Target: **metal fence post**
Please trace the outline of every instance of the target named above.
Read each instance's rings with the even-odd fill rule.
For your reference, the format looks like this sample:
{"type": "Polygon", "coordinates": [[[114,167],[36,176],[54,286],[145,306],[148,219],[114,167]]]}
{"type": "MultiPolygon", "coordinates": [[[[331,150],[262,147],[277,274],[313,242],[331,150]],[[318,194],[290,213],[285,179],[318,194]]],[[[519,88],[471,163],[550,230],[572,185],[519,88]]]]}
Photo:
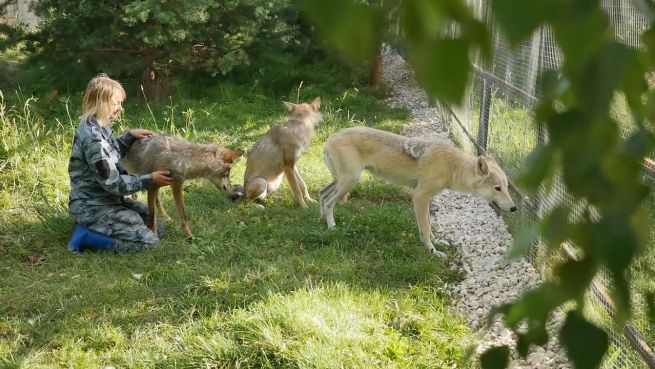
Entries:
{"type": "Polygon", "coordinates": [[[487,148],[488,136],[489,114],[491,103],[491,89],[489,83],[485,77],[483,77],[482,96],[482,100],[480,110],[480,118],[477,142],[478,155],[482,155],[486,153],[487,148]]]}

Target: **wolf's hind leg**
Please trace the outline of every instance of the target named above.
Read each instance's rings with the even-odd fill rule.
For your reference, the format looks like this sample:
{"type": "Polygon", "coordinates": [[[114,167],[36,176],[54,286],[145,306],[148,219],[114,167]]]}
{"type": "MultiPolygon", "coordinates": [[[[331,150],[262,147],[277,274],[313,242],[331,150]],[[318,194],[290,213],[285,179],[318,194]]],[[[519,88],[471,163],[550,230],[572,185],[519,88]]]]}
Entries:
{"type": "Polygon", "coordinates": [[[339,201],[338,203],[342,205],[347,203],[349,198],[349,194],[351,193],[346,193],[339,201]]]}
{"type": "Polygon", "coordinates": [[[156,202],[156,204],[159,212],[164,219],[168,221],[172,221],[172,219],[163,206],[162,202],[161,201],[157,195],[156,202]]]}
{"type": "Polygon", "coordinates": [[[321,218],[325,218],[325,212],[326,200],[334,191],[336,184],[336,182],[331,182],[331,183],[322,188],[319,192],[319,202],[320,216],[321,218]]]}
{"type": "Polygon", "coordinates": [[[332,229],[336,227],[336,224],[334,218],[334,208],[337,202],[343,199],[351,190],[355,188],[359,180],[359,175],[353,177],[348,177],[342,176],[340,181],[336,183],[336,186],[332,192],[326,194],[324,202],[325,204],[324,214],[328,228],[332,229]]]}
{"type": "Polygon", "coordinates": [[[334,181],[323,187],[319,192],[319,194],[322,195],[327,191],[332,191],[335,186],[336,186],[336,182],[334,181]]]}
{"type": "Polygon", "coordinates": [[[244,186],[244,194],[248,200],[257,200],[262,201],[269,195],[268,190],[268,185],[265,179],[261,177],[256,177],[247,181],[244,186]]]}

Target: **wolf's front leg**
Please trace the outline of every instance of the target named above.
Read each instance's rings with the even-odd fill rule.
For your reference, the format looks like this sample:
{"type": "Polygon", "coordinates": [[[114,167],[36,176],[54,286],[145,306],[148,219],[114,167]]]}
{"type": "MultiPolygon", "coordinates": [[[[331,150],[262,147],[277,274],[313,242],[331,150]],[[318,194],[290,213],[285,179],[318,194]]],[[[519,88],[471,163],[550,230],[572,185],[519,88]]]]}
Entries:
{"type": "Polygon", "coordinates": [[[174,182],[171,186],[175,203],[178,213],[180,224],[183,231],[187,237],[193,237],[193,236],[188,225],[185,209],[184,201],[183,196],[183,186],[182,182],[174,182]]]}
{"type": "Polygon", "coordinates": [[[147,225],[154,234],[158,233],[156,218],[156,212],[155,207],[158,200],[159,187],[152,186],[152,187],[148,189],[147,193],[148,213],[148,223],[147,225]]]}
{"type": "Polygon", "coordinates": [[[418,227],[421,241],[429,252],[440,257],[446,257],[446,254],[435,249],[432,243],[431,236],[430,218],[429,209],[429,204],[434,194],[431,192],[424,192],[416,191],[413,197],[413,203],[418,227]]]}
{"type": "Polygon", "coordinates": [[[307,206],[302,193],[298,179],[300,177],[296,177],[296,173],[293,167],[289,166],[284,166],[283,169],[286,178],[291,188],[294,198],[298,205],[304,208],[307,208],[307,206]]]}
{"type": "Polygon", "coordinates": [[[297,167],[294,166],[294,173],[297,179],[298,179],[298,183],[301,191],[304,197],[305,201],[312,203],[316,203],[316,199],[315,201],[309,194],[305,183],[302,178],[298,172],[297,167]]]}

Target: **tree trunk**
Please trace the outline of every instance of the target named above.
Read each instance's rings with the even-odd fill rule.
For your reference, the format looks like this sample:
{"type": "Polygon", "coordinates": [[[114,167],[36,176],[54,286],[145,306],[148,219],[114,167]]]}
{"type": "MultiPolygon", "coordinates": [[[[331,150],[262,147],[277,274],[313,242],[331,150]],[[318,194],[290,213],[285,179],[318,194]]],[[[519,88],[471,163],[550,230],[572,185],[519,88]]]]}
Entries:
{"type": "Polygon", "coordinates": [[[381,48],[380,48],[374,61],[369,73],[368,84],[370,88],[378,89],[381,72],[381,66],[382,62],[381,53],[381,48]]]}
{"type": "Polygon", "coordinates": [[[144,56],[145,65],[142,72],[141,85],[145,99],[149,101],[159,101],[168,94],[169,85],[167,76],[159,72],[154,68],[155,50],[151,49],[145,51],[144,56]]]}

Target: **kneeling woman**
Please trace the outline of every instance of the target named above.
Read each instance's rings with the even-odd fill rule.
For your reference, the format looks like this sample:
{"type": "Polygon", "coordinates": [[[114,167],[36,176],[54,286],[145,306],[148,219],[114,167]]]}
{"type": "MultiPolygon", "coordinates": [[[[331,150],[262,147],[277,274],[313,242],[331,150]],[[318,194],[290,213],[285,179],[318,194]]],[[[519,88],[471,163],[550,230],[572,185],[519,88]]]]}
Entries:
{"type": "Polygon", "coordinates": [[[134,141],[153,135],[151,131],[140,129],[132,129],[118,138],[114,137],[109,126],[123,110],[122,103],[125,97],[125,92],[121,84],[105,75],[99,75],[90,81],[86,90],[83,103],[84,113],[75,134],[68,170],[70,178],[71,191],[69,201],[69,210],[77,225],[68,246],[71,251],[77,252],[88,247],[107,249],[117,252],[139,250],[150,247],[158,243],[159,237],[146,226],[148,211],[144,205],[123,197],[153,186],[163,187],[172,183],[172,179],[167,171],[160,171],[140,176],[127,174],[123,164],[123,158],[134,141]]]}

